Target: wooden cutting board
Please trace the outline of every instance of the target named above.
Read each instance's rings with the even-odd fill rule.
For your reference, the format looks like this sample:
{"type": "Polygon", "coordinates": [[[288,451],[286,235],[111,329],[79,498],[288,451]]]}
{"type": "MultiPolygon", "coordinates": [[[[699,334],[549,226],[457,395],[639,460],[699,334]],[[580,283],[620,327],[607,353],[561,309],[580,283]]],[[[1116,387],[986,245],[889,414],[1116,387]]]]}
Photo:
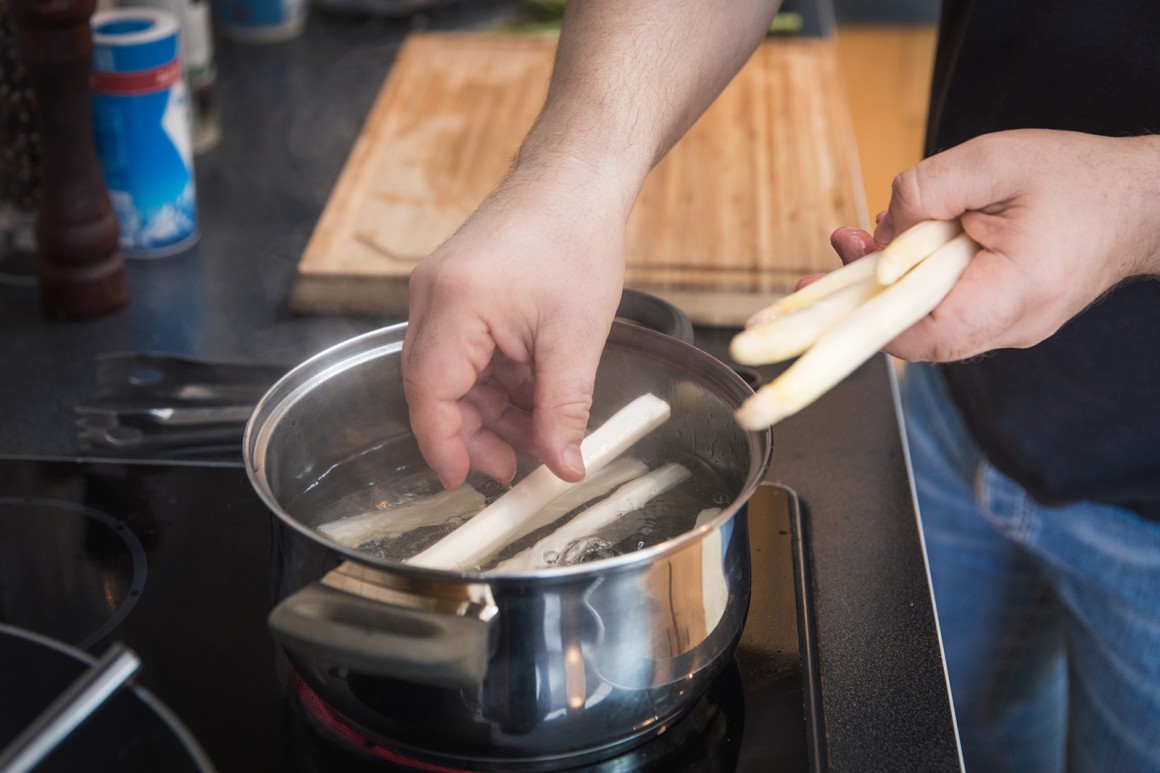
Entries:
{"type": "MultiPolygon", "coordinates": [[[[832,39],[772,39],[764,43],[718,99],[649,176],[629,220],[626,246],[626,285],[669,299],[699,324],[732,326],[789,290],[800,276],[838,265],[827,239],[836,226],[867,224],[854,137],[841,79],[836,44],[832,39]]],[[[412,35],[402,47],[300,261],[291,304],[296,311],[401,315],[406,311],[406,281],[412,266],[454,231],[503,176],[545,97],[555,49],[555,36],[476,33],[425,33],[412,35]]]]}

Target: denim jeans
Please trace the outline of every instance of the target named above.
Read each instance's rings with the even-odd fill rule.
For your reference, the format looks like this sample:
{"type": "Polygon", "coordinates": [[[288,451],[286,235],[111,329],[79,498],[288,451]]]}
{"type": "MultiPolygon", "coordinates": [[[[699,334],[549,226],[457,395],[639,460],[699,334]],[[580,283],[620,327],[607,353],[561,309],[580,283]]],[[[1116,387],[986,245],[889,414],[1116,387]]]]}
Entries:
{"type": "Polygon", "coordinates": [[[953,701],[967,770],[989,773],[1160,771],[1160,526],[1124,509],[1088,502],[1062,507],[1043,507],[987,462],[967,434],[936,367],[909,364],[902,377],[903,408],[921,518],[953,701]]]}

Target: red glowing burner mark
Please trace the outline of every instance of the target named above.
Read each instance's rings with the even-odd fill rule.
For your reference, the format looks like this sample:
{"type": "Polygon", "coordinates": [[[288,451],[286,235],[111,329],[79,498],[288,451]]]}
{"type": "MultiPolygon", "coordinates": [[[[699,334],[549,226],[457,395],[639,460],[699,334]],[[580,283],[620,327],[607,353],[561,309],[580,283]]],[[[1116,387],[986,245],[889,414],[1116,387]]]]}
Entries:
{"type": "Polygon", "coordinates": [[[471,773],[464,769],[452,768],[412,758],[373,742],[351,727],[306,683],[295,670],[290,669],[291,682],[303,706],[326,730],[345,741],[378,757],[392,763],[432,773],[471,773]]]}

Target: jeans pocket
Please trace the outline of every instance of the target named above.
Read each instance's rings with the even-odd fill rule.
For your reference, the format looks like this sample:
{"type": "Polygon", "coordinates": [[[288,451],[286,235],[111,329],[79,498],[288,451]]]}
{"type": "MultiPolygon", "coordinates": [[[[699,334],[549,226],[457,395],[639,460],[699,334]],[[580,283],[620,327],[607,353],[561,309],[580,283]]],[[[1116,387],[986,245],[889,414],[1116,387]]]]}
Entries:
{"type": "Polygon", "coordinates": [[[984,462],[980,467],[976,479],[976,497],[983,515],[994,527],[1009,538],[1020,543],[1026,543],[1035,521],[1034,516],[1035,504],[1024,490],[1020,486],[1004,475],[988,462],[984,462]]]}

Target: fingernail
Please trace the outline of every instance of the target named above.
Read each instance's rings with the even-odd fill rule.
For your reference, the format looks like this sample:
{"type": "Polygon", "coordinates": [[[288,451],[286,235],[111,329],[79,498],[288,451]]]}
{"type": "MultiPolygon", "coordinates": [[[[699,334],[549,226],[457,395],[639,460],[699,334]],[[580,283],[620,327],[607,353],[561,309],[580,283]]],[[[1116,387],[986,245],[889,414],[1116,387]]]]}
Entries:
{"type": "Polygon", "coordinates": [[[576,475],[582,477],[585,475],[585,467],[581,451],[579,446],[575,444],[571,444],[565,448],[562,454],[562,461],[565,467],[576,475]]]}

